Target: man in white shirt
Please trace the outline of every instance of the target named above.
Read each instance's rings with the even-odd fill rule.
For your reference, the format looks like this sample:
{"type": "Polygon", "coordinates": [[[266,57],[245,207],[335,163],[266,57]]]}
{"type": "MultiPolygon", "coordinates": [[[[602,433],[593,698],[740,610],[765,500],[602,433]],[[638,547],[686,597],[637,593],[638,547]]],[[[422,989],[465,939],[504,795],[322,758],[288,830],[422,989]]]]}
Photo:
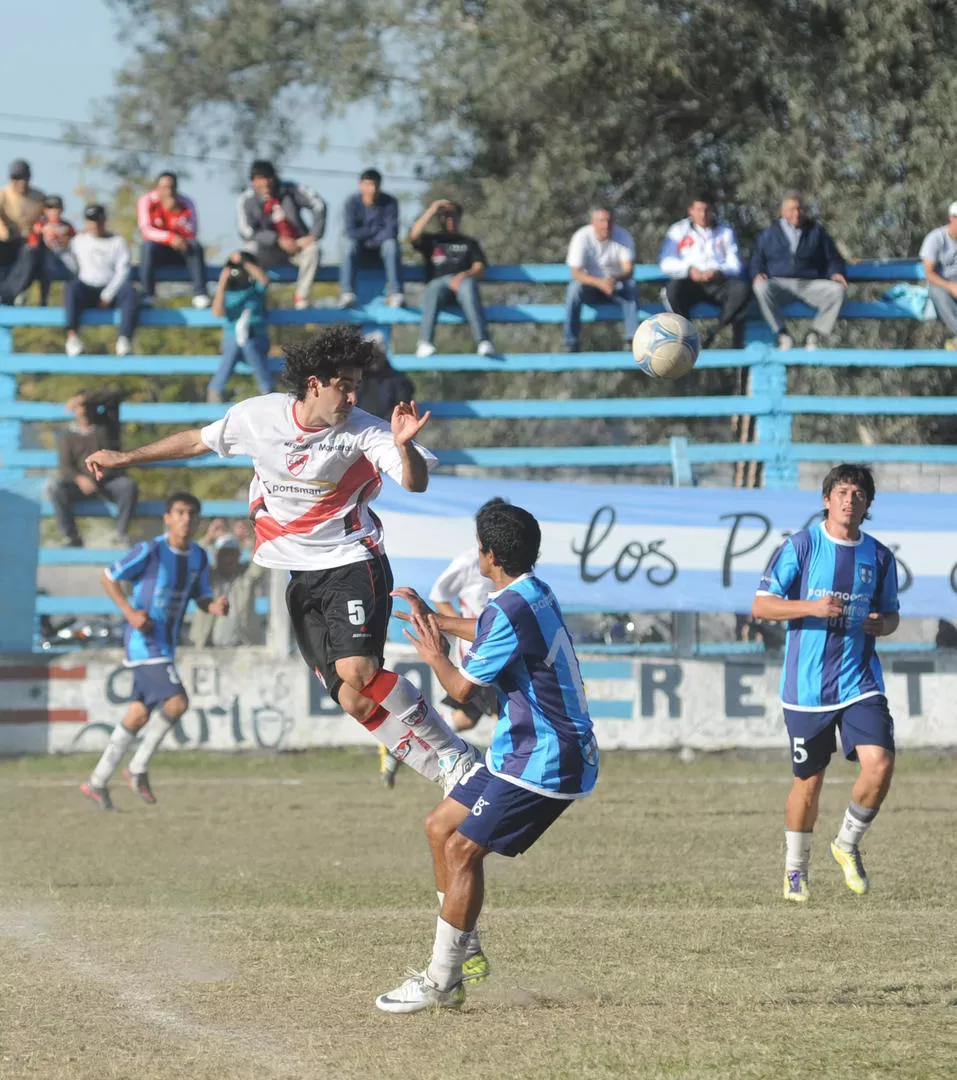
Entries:
{"type": "Polygon", "coordinates": [[[948,214],[948,224],[934,229],[923,240],[919,253],[922,260],[929,292],[938,316],[952,335],[945,344],[945,348],[952,351],[957,349],[957,201],[950,203],[948,214]]]}
{"type": "Polygon", "coordinates": [[[709,348],[722,328],[741,320],[751,298],[750,284],[741,277],[742,267],[737,243],[733,229],[716,221],[710,196],[698,193],[691,200],[688,207],[688,216],[670,226],[660,249],[658,261],[660,270],[671,279],[665,289],[667,304],[671,311],[690,319],[692,307],[698,303],[713,303],[722,308],[716,325],[702,336],[702,348],[709,348]]]}
{"type": "Polygon", "coordinates": [[[121,316],[120,330],[116,343],[116,354],[121,357],[130,354],[139,311],[138,295],[129,281],[131,258],[130,247],[122,237],[112,233],[106,228],[106,211],[102,205],[92,204],[84,210],[84,230],[70,241],[70,251],[77,265],[77,276],[67,281],[64,288],[64,302],[67,332],[65,352],[73,358],[83,353],[83,344],[77,332],[83,311],[95,307],[104,308],[119,307],[121,316]]]}
{"type": "Polygon", "coordinates": [[[425,492],[436,457],[413,441],[430,417],[419,415],[414,402],[397,405],[388,423],[355,407],[357,387],[377,348],[355,327],[329,326],[305,342],[286,346],[284,377],[293,392],[262,395],[234,404],[223,418],[203,428],[183,431],[129,452],[99,450],[86,460],[94,476],[106,469],[197,457],[213,451],[223,457],[249,455],[255,469],[248,496],[255,533],[255,564],[290,572],[286,600],[300,651],[309,668],[319,676],[331,697],[394,755],[427,778],[450,788],[470,769],[476,754],[448,725],[408,679],[384,668],[384,648],[392,603],[393,576],[383,546],[382,524],[368,506],[381,490],[381,471],[410,491],[425,492]]]}
{"type": "Polygon", "coordinates": [[[632,278],[635,256],[634,240],[627,231],[614,223],[613,211],[606,207],[593,209],[590,224],[578,229],[571,239],[566,260],[573,275],[566,294],[566,316],[563,337],[563,349],[568,352],[577,352],[580,348],[581,307],[583,303],[596,306],[614,303],[620,308],[623,320],[623,347],[630,350],[632,339],[637,328],[637,289],[632,278]]]}

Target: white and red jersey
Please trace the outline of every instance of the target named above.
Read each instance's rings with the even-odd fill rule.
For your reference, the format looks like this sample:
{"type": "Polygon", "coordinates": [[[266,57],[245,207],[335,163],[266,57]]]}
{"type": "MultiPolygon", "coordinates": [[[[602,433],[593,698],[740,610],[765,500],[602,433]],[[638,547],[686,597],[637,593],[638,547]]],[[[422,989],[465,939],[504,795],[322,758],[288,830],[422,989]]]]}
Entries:
{"type": "MultiPolygon", "coordinates": [[[[294,395],[275,393],[245,400],[229,409],[224,418],[201,429],[202,442],[222,457],[248,455],[253,459],[255,474],[250,485],[250,516],[254,518],[256,537],[254,562],[264,567],[291,570],[322,570],[364,561],[383,553],[381,522],[368,506],[381,490],[381,471],[402,483],[402,461],[389,424],[355,407],[347,422],[332,427],[308,428],[299,423],[294,395]]],[[[415,443],[430,472],[438,462],[434,455],[415,443]]]]}
{"type": "Polygon", "coordinates": [[[177,194],[174,206],[168,209],[161,203],[158,190],[154,190],[141,195],[137,202],[137,222],[143,240],[170,246],[175,235],[188,240],[196,239],[198,231],[198,220],[195,205],[192,200],[184,195],[177,194]]]}
{"type": "MultiPolygon", "coordinates": [[[[477,542],[473,547],[457,556],[436,580],[432,587],[429,598],[433,603],[441,602],[451,604],[458,600],[461,617],[477,620],[487,604],[493,582],[481,575],[479,570],[478,547],[477,542]]],[[[471,644],[457,638],[460,667],[471,644]]]]}

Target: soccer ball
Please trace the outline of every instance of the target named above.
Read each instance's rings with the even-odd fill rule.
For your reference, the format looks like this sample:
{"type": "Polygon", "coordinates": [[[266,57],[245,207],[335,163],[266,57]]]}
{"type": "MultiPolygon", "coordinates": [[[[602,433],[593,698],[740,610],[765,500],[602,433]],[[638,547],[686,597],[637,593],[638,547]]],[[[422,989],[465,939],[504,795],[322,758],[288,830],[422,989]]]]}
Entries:
{"type": "Polygon", "coordinates": [[[681,316],[667,312],[647,318],[639,326],[633,338],[632,347],[634,357],[640,369],[650,376],[671,380],[682,378],[692,370],[700,350],[700,341],[698,333],[693,323],[681,316]]]}

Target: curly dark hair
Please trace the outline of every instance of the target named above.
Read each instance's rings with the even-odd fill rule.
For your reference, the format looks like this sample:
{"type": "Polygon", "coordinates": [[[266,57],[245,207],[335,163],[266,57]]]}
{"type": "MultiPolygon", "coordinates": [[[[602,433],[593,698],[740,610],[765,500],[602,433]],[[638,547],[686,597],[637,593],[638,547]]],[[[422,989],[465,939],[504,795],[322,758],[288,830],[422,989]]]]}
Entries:
{"type": "Polygon", "coordinates": [[[283,379],[299,401],[305,400],[309,378],[315,377],[325,385],[346,370],[366,371],[375,354],[376,345],[363,337],[361,331],[356,327],[344,325],[333,325],[323,329],[304,342],[285,345],[283,349],[285,360],[283,379]]]}
{"type": "Polygon", "coordinates": [[[525,509],[510,504],[499,498],[494,498],[483,505],[476,514],[476,530],[481,550],[485,553],[493,552],[495,563],[511,578],[531,571],[540,554],[541,534],[539,522],[525,509]]]}
{"type": "MultiPolygon", "coordinates": [[[[822,486],[822,494],[825,498],[830,496],[834,488],[841,484],[851,484],[860,487],[865,493],[868,509],[872,503],[876,492],[874,477],[869,467],[861,464],[844,463],[833,467],[825,477],[822,486]]],[[[865,513],[864,518],[869,519],[869,514],[865,513]]],[[[827,511],[822,514],[827,518],[827,511]]]]}

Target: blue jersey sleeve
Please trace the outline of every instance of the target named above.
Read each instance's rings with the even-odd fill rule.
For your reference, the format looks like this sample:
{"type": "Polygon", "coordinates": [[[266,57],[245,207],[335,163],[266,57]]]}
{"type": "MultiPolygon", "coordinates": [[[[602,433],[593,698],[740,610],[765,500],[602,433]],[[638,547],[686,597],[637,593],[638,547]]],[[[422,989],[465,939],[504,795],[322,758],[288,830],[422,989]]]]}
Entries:
{"type": "Polygon", "coordinates": [[[141,578],[148,564],[150,551],[150,546],[148,542],[141,542],[135,546],[125,555],[110,566],[107,571],[108,576],[115,581],[136,581],[141,578]]]}
{"type": "Polygon", "coordinates": [[[796,550],[789,537],[772,557],[760,581],[758,588],[758,593],[767,593],[780,598],[788,598],[790,589],[799,577],[800,573],[800,566],[796,550]]]}
{"type": "Polygon", "coordinates": [[[888,552],[887,563],[877,596],[875,597],[876,611],[882,614],[898,613],[900,609],[898,590],[897,562],[892,553],[888,552]]]}
{"type": "Polygon", "coordinates": [[[518,636],[515,629],[503,611],[494,604],[489,604],[479,618],[477,633],[462,665],[462,672],[473,683],[484,685],[492,683],[520,652],[518,636]]]}

